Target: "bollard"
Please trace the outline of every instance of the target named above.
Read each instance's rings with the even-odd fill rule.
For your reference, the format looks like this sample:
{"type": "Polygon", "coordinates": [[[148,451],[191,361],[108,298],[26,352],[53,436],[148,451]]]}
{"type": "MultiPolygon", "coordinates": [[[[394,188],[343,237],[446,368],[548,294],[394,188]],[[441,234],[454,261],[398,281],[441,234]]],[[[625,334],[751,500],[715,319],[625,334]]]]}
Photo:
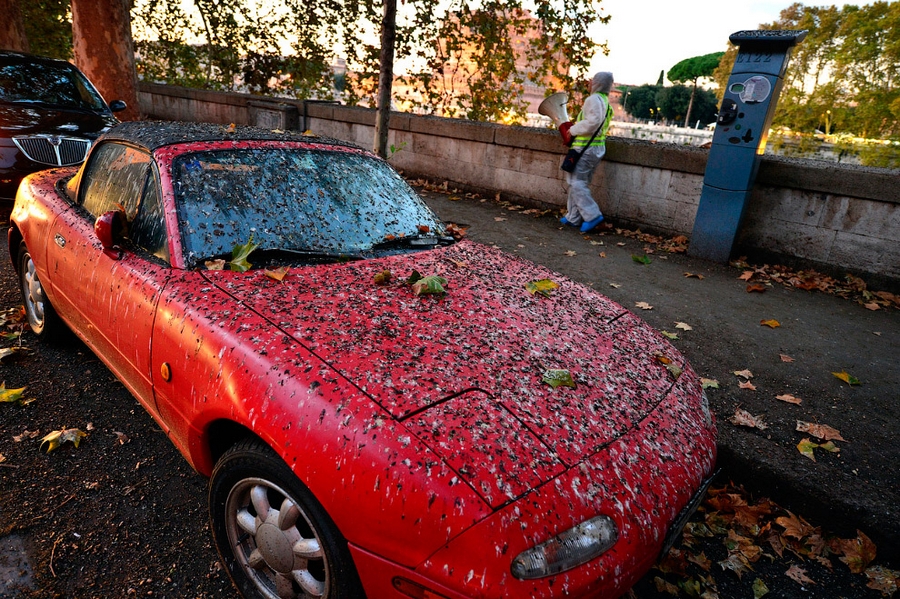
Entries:
{"type": "Polygon", "coordinates": [[[764,152],[769,130],[783,83],[792,48],[806,37],[807,30],[758,30],[736,32],[728,39],[739,48],[718,114],[716,126],[704,176],[704,182],[688,251],[689,255],[723,263],[728,261],[758,169],[760,157],[764,152]]]}

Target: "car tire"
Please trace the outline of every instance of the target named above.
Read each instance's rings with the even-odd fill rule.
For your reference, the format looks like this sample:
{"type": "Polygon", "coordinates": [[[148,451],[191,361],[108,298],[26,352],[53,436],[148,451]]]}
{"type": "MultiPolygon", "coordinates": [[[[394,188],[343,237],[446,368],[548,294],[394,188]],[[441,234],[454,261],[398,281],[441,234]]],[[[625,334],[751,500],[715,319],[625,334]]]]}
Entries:
{"type": "Polygon", "coordinates": [[[63,329],[63,325],[46,295],[42,284],[38,277],[35,264],[25,243],[20,242],[17,261],[19,285],[28,324],[34,333],[40,338],[46,340],[56,338],[63,329]]]}
{"type": "Polygon", "coordinates": [[[219,554],[232,581],[246,599],[269,599],[319,597],[326,599],[365,598],[346,541],[324,509],[308,489],[270,448],[255,440],[245,440],[232,447],[218,460],[211,478],[208,498],[213,536],[219,554]]]}

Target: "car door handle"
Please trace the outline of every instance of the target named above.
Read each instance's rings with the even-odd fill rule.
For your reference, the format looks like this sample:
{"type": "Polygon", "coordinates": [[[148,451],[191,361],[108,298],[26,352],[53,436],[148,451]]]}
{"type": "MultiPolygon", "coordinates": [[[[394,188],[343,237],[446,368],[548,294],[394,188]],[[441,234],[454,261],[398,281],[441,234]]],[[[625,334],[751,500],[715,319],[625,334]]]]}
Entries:
{"type": "Polygon", "coordinates": [[[54,237],[55,242],[60,248],[64,248],[66,244],[66,239],[61,234],[57,233],[54,237]]]}

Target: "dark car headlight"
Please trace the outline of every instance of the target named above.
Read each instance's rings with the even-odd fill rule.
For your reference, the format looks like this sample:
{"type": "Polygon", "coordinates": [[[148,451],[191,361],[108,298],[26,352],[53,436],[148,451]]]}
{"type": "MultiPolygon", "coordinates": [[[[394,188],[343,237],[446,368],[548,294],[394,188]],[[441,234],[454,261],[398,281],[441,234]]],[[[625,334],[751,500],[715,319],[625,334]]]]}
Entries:
{"type": "Polygon", "coordinates": [[[568,570],[592,560],[612,547],[618,539],[618,530],[613,520],[607,516],[601,515],[585,521],[518,555],[512,562],[511,571],[516,578],[524,580],[544,577],[568,570]]]}

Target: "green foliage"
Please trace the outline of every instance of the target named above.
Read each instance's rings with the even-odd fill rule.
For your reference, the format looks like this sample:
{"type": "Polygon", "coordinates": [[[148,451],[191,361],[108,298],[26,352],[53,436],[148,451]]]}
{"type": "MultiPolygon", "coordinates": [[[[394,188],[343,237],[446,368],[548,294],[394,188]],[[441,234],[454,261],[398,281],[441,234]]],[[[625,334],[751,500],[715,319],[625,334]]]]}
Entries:
{"type": "Polygon", "coordinates": [[[672,67],[667,74],[667,78],[674,83],[691,83],[696,87],[698,79],[705,77],[711,77],[715,71],[725,53],[723,52],[716,52],[683,60],[672,67]]]}
{"type": "Polygon", "coordinates": [[[714,121],[717,108],[717,101],[714,93],[699,87],[694,91],[689,87],[682,85],[666,87],[646,84],[641,86],[629,88],[623,95],[628,97],[625,107],[627,113],[636,118],[654,120],[664,120],[675,123],[683,123],[687,116],[688,107],[691,107],[691,125],[698,120],[704,125],[714,121]]]}
{"type": "Polygon", "coordinates": [[[643,119],[654,119],[658,112],[658,105],[656,101],[656,96],[663,86],[655,85],[646,84],[639,86],[628,89],[627,99],[626,112],[633,117],[643,119]]]}
{"type": "MultiPolygon", "coordinates": [[[[138,73],[146,80],[217,90],[239,90],[296,97],[341,98],[349,104],[375,103],[381,50],[373,41],[379,28],[383,9],[378,1],[310,3],[300,0],[192,0],[191,4],[174,0],[136,0],[132,13],[136,44],[139,54],[138,73]],[[345,75],[332,76],[331,66],[340,47],[349,67],[345,75]]],[[[412,64],[411,74],[404,78],[404,96],[398,98],[427,113],[509,123],[521,122],[525,115],[524,88],[530,81],[547,89],[571,91],[585,77],[594,52],[607,50],[588,35],[589,26],[609,19],[599,15],[594,0],[531,0],[526,11],[522,1],[411,0],[402,6],[397,19],[395,61],[412,64]]]]}
{"type": "Polygon", "coordinates": [[[67,60],[73,58],[72,30],[70,4],[69,0],[35,0],[30,2],[19,1],[19,6],[30,48],[30,52],[34,54],[67,60]]]}

